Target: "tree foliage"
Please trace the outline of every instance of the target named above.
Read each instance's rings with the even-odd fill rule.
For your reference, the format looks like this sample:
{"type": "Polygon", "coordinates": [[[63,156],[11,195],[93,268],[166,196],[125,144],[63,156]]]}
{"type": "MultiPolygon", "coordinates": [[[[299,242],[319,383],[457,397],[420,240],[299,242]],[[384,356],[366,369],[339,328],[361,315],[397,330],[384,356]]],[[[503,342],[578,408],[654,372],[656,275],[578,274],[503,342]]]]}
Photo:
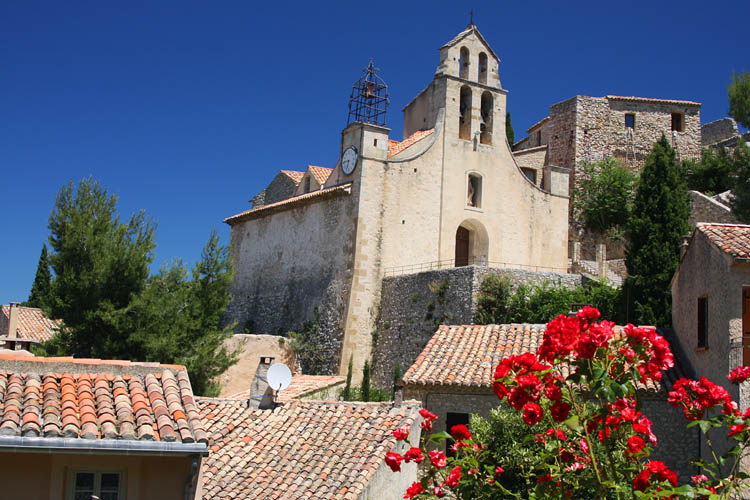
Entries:
{"type": "Polygon", "coordinates": [[[685,162],[685,168],[687,175],[687,185],[690,190],[695,190],[710,196],[716,194],[724,192],[733,188],[736,171],[732,153],[721,147],[719,148],[707,148],[703,151],[701,160],[697,161],[690,159],[685,162]]]}
{"type": "Polygon", "coordinates": [[[221,327],[221,316],[230,302],[228,287],[232,279],[232,267],[227,248],[220,246],[217,232],[212,232],[199,260],[190,272],[181,261],[161,268],[157,273],[149,277],[149,265],[153,258],[154,240],[154,225],[142,212],[133,215],[127,223],[121,222],[116,210],[117,199],[97,182],[85,178],[75,188],[70,182],[60,190],[50,220],[51,265],[54,272],[50,299],[44,309],[50,317],[62,319],[64,325],[60,333],[41,347],[48,354],[56,354],[181,364],[186,367],[196,394],[213,395],[217,393],[216,378],[236,361],[236,353],[227,351],[222,342],[232,334],[232,325],[221,327]]]}
{"type": "Polygon", "coordinates": [[[616,159],[610,157],[598,162],[591,163],[587,162],[583,163],[581,173],[578,177],[574,190],[572,206],[575,218],[582,223],[585,228],[596,233],[603,234],[610,230],[624,226],[629,218],[635,184],[638,177],[616,159]]]}
{"type": "Polygon", "coordinates": [[[591,281],[584,285],[569,289],[558,283],[545,282],[533,285],[515,283],[505,275],[492,273],[487,275],[482,281],[477,299],[477,310],[474,320],[475,324],[538,323],[545,323],[560,314],[568,313],[572,304],[586,304],[596,306],[617,321],[624,321],[622,294],[620,290],[601,282],[591,281]]]}
{"type": "Polygon", "coordinates": [[[24,305],[28,307],[43,308],[49,301],[51,293],[51,282],[52,276],[51,274],[47,248],[45,243],[42,249],[37,268],[34,281],[32,285],[29,297],[24,305]]]}
{"type": "Polygon", "coordinates": [[[745,223],[750,223],[750,149],[744,141],[739,140],[731,157],[731,167],[735,175],[733,186],[733,198],[731,202],[731,207],[736,217],[741,221],[745,223]]]}
{"type": "Polygon", "coordinates": [[[508,142],[512,149],[514,142],[514,137],[515,137],[513,128],[511,122],[511,115],[509,111],[506,114],[506,121],[505,126],[506,130],[506,134],[508,142]]]}
{"type": "Polygon", "coordinates": [[[647,158],[637,186],[632,213],[627,227],[628,239],[626,254],[626,264],[628,271],[625,287],[631,308],[628,320],[633,322],[667,327],[671,326],[671,292],[670,281],[678,265],[681,240],[689,231],[688,221],[690,209],[685,182],[684,168],[676,161],[675,152],[663,134],[647,158]]]}
{"type": "Polygon", "coordinates": [[[728,86],[729,114],[739,123],[746,128],[750,128],[750,72],[743,71],[741,75],[737,73],[732,74],[732,80],[728,86]]]}

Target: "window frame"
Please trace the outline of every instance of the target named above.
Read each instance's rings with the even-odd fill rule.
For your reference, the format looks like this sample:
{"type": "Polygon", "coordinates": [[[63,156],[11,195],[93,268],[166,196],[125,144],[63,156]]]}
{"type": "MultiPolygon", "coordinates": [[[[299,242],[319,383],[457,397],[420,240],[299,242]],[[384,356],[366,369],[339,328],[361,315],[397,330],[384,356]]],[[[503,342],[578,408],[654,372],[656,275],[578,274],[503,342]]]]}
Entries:
{"type": "Polygon", "coordinates": [[[472,210],[482,211],[483,207],[483,176],[480,172],[474,171],[468,171],[466,177],[466,189],[465,208],[472,210]],[[472,178],[477,180],[474,189],[473,198],[478,202],[473,205],[468,204],[468,191],[472,181],[472,178]]]}
{"type": "Polygon", "coordinates": [[[102,474],[119,474],[118,500],[127,500],[126,487],[127,477],[125,469],[117,468],[78,467],[69,467],[66,472],[65,500],[74,500],[75,496],[75,487],[77,474],[82,473],[90,473],[94,474],[94,486],[92,494],[101,497],[101,478],[102,474]]]}
{"type": "Polygon", "coordinates": [[[631,129],[634,131],[636,127],[636,117],[635,113],[625,113],[625,117],[624,124],[626,129],[631,129]],[[632,118],[632,126],[628,126],[628,118],[632,118]]]}
{"type": "Polygon", "coordinates": [[[704,295],[697,298],[697,302],[696,327],[697,327],[696,334],[696,349],[708,349],[708,305],[708,295],[704,295]]]}
{"type": "Polygon", "coordinates": [[[683,112],[677,111],[672,111],[670,117],[671,115],[671,131],[676,132],[684,132],[685,122],[685,116],[683,112]],[[675,117],[680,117],[678,122],[679,128],[675,128],[675,117]]]}

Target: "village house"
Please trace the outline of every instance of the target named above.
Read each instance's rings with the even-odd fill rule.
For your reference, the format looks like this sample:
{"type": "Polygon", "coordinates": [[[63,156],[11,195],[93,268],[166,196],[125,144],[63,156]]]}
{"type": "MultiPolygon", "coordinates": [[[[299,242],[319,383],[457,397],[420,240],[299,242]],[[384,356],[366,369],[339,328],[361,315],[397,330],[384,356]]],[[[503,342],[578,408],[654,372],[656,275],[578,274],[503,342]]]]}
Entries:
{"type": "Polygon", "coordinates": [[[227,312],[227,321],[237,321],[239,331],[276,334],[307,328],[315,332],[318,350],[330,372],[344,374],[350,357],[353,361],[355,381],[359,379],[364,361],[370,356],[383,276],[394,270],[475,265],[540,269],[565,273],[567,266],[568,170],[550,163],[524,171],[515,160],[505,136],[506,90],[501,86],[499,58],[473,24],[440,48],[439,63],[433,80],[404,107],[403,141],[393,140],[386,125],[388,90],[372,63],[352,89],[348,124],[341,134],[340,159],[331,170],[311,165],[303,172],[281,171],[263,192],[253,199],[253,207],[225,219],[231,227],[231,245],[235,273],[231,291],[234,299],[227,312]]]}
{"type": "Polygon", "coordinates": [[[67,500],[97,498],[112,500],[192,500],[201,498],[197,491],[201,464],[208,452],[207,438],[185,368],[181,366],[91,359],[47,358],[1,354],[0,359],[0,464],[0,481],[3,498],[33,500],[67,500]]]}
{"type": "Polygon", "coordinates": [[[50,340],[57,331],[61,324],[61,320],[50,320],[41,309],[22,306],[15,301],[9,304],[0,306],[0,346],[10,350],[22,350],[28,352],[28,346],[50,340]]]}
{"type": "MultiPolygon", "coordinates": [[[[539,324],[509,324],[505,325],[441,325],[415,362],[405,373],[401,382],[404,397],[419,400],[423,406],[439,416],[434,425],[436,431],[448,430],[454,425],[468,423],[470,413],[487,417],[492,409],[500,404],[492,389],[494,369],[503,358],[528,352],[536,352],[541,344],[546,326],[539,324]]],[[[651,380],[638,387],[643,405],[642,412],[653,421],[653,431],[659,439],[659,444],[652,454],[652,458],[662,460],[678,473],[682,481],[687,481],[697,470],[688,462],[699,454],[697,428],[685,429],[686,421],[681,410],[672,407],[667,401],[667,394],[673,382],[683,374],[678,366],[664,374],[660,385],[651,380]]]]}

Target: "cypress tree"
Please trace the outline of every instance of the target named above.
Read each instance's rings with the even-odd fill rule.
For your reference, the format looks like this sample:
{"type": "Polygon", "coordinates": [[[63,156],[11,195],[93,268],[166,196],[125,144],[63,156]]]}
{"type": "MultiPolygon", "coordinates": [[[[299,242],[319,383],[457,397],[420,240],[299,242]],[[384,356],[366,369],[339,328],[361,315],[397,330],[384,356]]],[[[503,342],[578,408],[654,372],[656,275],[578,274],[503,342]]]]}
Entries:
{"type": "Polygon", "coordinates": [[[361,388],[361,400],[365,402],[370,401],[370,391],[371,387],[370,382],[370,367],[369,362],[370,361],[366,360],[363,369],[363,374],[361,388]]]}
{"type": "Polygon", "coordinates": [[[51,275],[46,244],[44,244],[41,253],[38,264],[34,281],[32,285],[29,297],[24,305],[30,307],[43,308],[48,305],[51,292],[51,275]]]}
{"type": "Polygon", "coordinates": [[[348,364],[348,368],[347,372],[345,385],[341,396],[342,400],[347,401],[351,400],[351,386],[353,363],[353,359],[351,356],[348,364]]]}
{"type": "Polygon", "coordinates": [[[511,122],[511,117],[510,112],[506,112],[506,133],[507,139],[512,149],[514,142],[514,133],[513,128],[511,122]]]}
{"type": "Polygon", "coordinates": [[[684,169],[676,159],[675,152],[663,134],[647,158],[637,185],[632,214],[628,223],[628,244],[626,252],[626,264],[628,272],[625,288],[630,310],[627,318],[636,323],[667,327],[671,326],[671,279],[678,266],[681,240],[689,231],[688,221],[690,208],[685,181],[684,169]]]}

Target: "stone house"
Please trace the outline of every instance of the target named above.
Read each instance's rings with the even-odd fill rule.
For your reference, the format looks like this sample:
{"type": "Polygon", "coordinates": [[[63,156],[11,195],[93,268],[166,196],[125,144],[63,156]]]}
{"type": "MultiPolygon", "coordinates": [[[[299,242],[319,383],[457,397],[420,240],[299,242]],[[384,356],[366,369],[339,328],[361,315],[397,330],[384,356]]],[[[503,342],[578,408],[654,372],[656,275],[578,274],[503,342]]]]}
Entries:
{"type": "Polygon", "coordinates": [[[364,403],[291,400],[272,410],[251,410],[245,400],[210,398],[198,398],[198,405],[212,444],[210,454],[203,466],[201,492],[204,499],[253,499],[302,498],[312,500],[395,500],[403,498],[403,492],[417,477],[417,464],[403,464],[401,473],[393,473],[384,461],[387,451],[394,451],[403,454],[408,448],[404,442],[396,442],[391,432],[402,425],[411,426],[409,441],[416,445],[420,432],[417,402],[393,403],[364,403]]]}
{"type": "MultiPolygon", "coordinates": [[[[473,24],[440,48],[439,65],[433,79],[404,109],[403,141],[394,141],[385,125],[385,106],[378,118],[353,114],[341,137],[341,159],[323,180],[322,172],[312,166],[298,178],[293,195],[277,200],[278,192],[290,193],[294,178],[282,171],[250,209],[224,219],[231,227],[231,245],[236,271],[227,321],[237,321],[240,329],[254,333],[283,334],[306,323],[317,333],[319,353],[329,362],[328,371],[344,374],[350,357],[354,360],[355,381],[371,350],[371,335],[377,316],[382,277],[395,268],[431,264],[442,268],[475,264],[508,267],[532,266],[548,271],[567,271],[568,172],[549,163],[531,172],[520,169],[505,138],[506,90],[501,86],[498,57],[473,24]]],[[[387,88],[370,66],[352,94],[352,102],[387,102],[381,90],[387,88]]]]}
{"type": "Polygon", "coordinates": [[[0,481],[4,498],[36,500],[93,498],[93,496],[114,500],[130,498],[162,500],[188,500],[201,498],[197,491],[201,463],[208,453],[207,438],[194,398],[186,370],[183,366],[88,359],[30,357],[3,353],[0,357],[0,464],[0,481]]]}
{"type": "Polygon", "coordinates": [[[61,320],[50,320],[41,309],[21,306],[17,301],[9,304],[0,306],[0,341],[5,348],[14,350],[22,347],[50,340],[61,324],[61,320]]]}
{"type": "MultiPolygon", "coordinates": [[[[500,360],[508,356],[537,351],[543,339],[545,324],[508,324],[504,325],[441,325],[415,362],[406,372],[402,380],[404,397],[416,399],[438,416],[435,426],[436,431],[447,430],[454,425],[469,422],[469,414],[476,414],[485,417],[500,403],[492,390],[493,372],[500,360]]],[[[644,414],[653,421],[653,430],[660,441],[651,457],[662,460],[678,473],[682,481],[688,481],[695,469],[688,461],[698,455],[698,437],[696,429],[688,429],[681,410],[672,407],[667,401],[667,393],[672,384],[681,374],[680,367],[665,373],[661,385],[651,381],[639,387],[644,414]]]]}

